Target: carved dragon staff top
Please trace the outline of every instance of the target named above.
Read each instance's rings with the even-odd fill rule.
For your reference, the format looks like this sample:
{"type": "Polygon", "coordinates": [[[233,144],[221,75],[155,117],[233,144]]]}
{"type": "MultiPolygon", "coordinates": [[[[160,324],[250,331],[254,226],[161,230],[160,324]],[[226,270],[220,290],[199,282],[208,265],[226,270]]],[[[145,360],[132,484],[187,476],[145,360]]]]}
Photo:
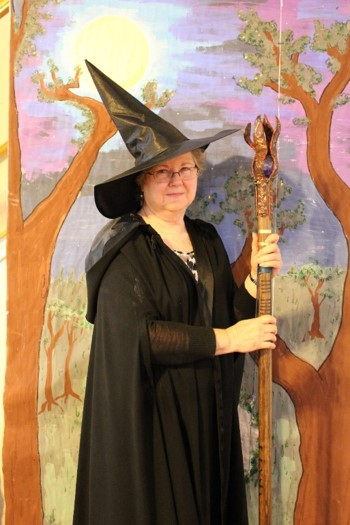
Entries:
{"type": "MultiPolygon", "coordinates": [[[[258,228],[258,241],[259,247],[263,246],[267,237],[271,232],[273,200],[272,183],[277,173],[278,167],[277,150],[276,146],[280,131],[280,123],[277,117],[275,130],[265,115],[262,121],[259,115],[254,122],[253,141],[250,137],[251,131],[251,123],[247,124],[244,134],[244,138],[248,145],[256,152],[251,165],[251,172],[255,182],[255,199],[258,228]]],[[[271,459],[271,432],[272,410],[272,359],[270,350],[261,350],[258,357],[259,373],[258,398],[259,424],[259,525],[271,525],[271,476],[272,472],[271,459]]],[[[272,314],[271,268],[262,268],[258,267],[257,299],[257,315],[272,314]]]]}

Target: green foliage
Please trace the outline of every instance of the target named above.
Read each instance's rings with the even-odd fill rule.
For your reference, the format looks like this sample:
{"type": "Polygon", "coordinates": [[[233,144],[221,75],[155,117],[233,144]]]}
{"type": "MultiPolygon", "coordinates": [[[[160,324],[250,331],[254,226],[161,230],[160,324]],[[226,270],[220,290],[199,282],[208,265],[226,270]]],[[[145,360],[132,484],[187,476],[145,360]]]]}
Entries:
{"type": "Polygon", "coordinates": [[[56,523],[55,513],[55,509],[52,509],[50,515],[48,517],[48,523],[51,525],[56,523]]]}
{"type": "MultiPolygon", "coordinates": [[[[45,93],[44,93],[42,89],[39,88],[37,91],[37,97],[38,101],[43,102],[50,104],[54,104],[55,100],[54,96],[49,96],[45,93]]],[[[41,71],[36,70],[31,77],[32,82],[36,84],[40,84],[40,82],[43,82],[45,78],[45,74],[41,71]]],[[[54,87],[53,83],[51,83],[46,86],[47,88],[48,89],[54,93],[54,87]]]]}
{"type": "Polygon", "coordinates": [[[19,45],[17,52],[15,68],[15,73],[18,74],[22,68],[22,61],[24,57],[32,56],[36,56],[37,50],[35,43],[36,36],[45,34],[46,30],[42,23],[52,18],[51,14],[44,10],[49,4],[59,4],[61,0],[32,0],[28,2],[28,13],[26,19],[22,22],[21,18],[17,15],[15,15],[15,20],[14,24],[15,30],[19,30],[21,24],[25,22],[23,37],[19,45]]]}
{"type": "Polygon", "coordinates": [[[51,282],[50,293],[46,308],[47,310],[52,312],[56,321],[61,321],[63,320],[70,321],[75,327],[83,329],[90,329],[91,325],[85,320],[86,308],[86,291],[85,278],[83,274],[77,281],[75,278],[74,272],[72,272],[66,277],[63,276],[62,269],[57,278],[51,282]]]}
{"type": "Polygon", "coordinates": [[[316,98],[316,92],[313,86],[321,83],[322,79],[322,75],[316,71],[313,67],[300,63],[291,67],[291,74],[294,74],[295,77],[299,86],[301,86],[305,92],[309,93],[313,98],[316,98]]]}
{"type": "MultiPolygon", "coordinates": [[[[317,285],[327,283],[336,278],[340,277],[344,274],[344,270],[340,269],[338,266],[334,267],[322,267],[317,260],[310,258],[310,262],[298,268],[296,265],[292,265],[286,274],[294,281],[298,283],[303,287],[308,287],[312,289],[316,288],[317,285]]],[[[333,295],[330,288],[325,288],[318,294],[321,296],[331,298],[333,295]]]]}
{"type": "MultiPolygon", "coordinates": [[[[255,52],[246,52],[243,57],[258,71],[252,79],[242,77],[236,80],[238,85],[256,95],[260,95],[264,87],[273,87],[276,91],[291,90],[295,89],[293,85],[295,81],[301,89],[315,99],[316,95],[315,86],[322,82],[322,74],[313,67],[300,61],[300,56],[309,49],[315,52],[324,52],[328,55],[325,62],[329,70],[334,74],[339,70],[340,62],[334,55],[335,51],[340,54],[345,53],[349,41],[350,31],[350,21],[344,22],[335,22],[327,29],[320,20],[315,20],[315,31],[312,39],[308,36],[302,36],[293,41],[294,36],[292,30],[279,31],[274,21],[267,22],[261,19],[255,10],[251,10],[245,13],[239,11],[239,16],[246,24],[243,30],[238,36],[239,40],[251,47],[255,48],[255,52]]],[[[350,100],[348,96],[343,95],[335,99],[333,107],[345,104],[350,100]]],[[[292,96],[281,96],[280,101],[289,105],[293,100],[292,96]]]]}
{"type": "Polygon", "coordinates": [[[163,90],[161,96],[158,96],[157,91],[158,86],[157,81],[154,80],[147,82],[146,86],[142,90],[142,98],[144,102],[148,107],[152,107],[153,109],[165,107],[174,94],[174,90],[163,90]]]}
{"type": "Polygon", "coordinates": [[[220,224],[224,218],[224,213],[220,210],[213,212],[212,209],[212,205],[216,203],[217,197],[217,193],[211,193],[204,196],[197,195],[196,199],[192,204],[188,211],[189,217],[194,218],[200,218],[214,224],[220,224]]]}
{"type": "Polygon", "coordinates": [[[326,52],[330,49],[337,49],[342,55],[346,50],[350,33],[350,21],[344,22],[335,22],[328,28],[319,20],[315,20],[314,25],[315,29],[312,42],[310,46],[313,51],[317,51],[326,52]]]}
{"type": "Polygon", "coordinates": [[[225,200],[219,204],[221,208],[225,213],[235,213],[241,217],[236,224],[238,226],[244,231],[246,227],[246,218],[250,215],[254,215],[253,212],[255,205],[255,188],[253,179],[250,171],[244,165],[239,165],[235,170],[234,174],[226,180],[224,187],[225,191],[225,200]]]}
{"type": "MultiPolygon", "coordinates": [[[[51,73],[57,73],[59,70],[58,66],[55,63],[53,59],[49,59],[47,62],[48,65],[51,73]]],[[[63,84],[63,82],[60,83],[63,84]]]]}
{"type": "Polygon", "coordinates": [[[306,218],[304,211],[305,207],[304,203],[300,200],[298,200],[294,209],[282,210],[279,206],[278,210],[277,217],[278,232],[282,233],[287,230],[292,231],[296,230],[298,226],[304,225],[306,218]]]}
{"type": "MultiPolygon", "coordinates": [[[[245,53],[244,57],[252,66],[260,69],[252,80],[241,77],[237,82],[240,86],[248,90],[253,94],[260,94],[265,86],[270,83],[277,85],[281,83],[281,87],[290,87],[285,79],[286,75],[290,76],[294,75],[300,85],[314,97],[315,93],[313,86],[321,81],[322,76],[311,67],[295,61],[295,56],[299,55],[307,50],[310,40],[308,36],[303,36],[293,41],[293,34],[292,30],[279,31],[275,22],[267,22],[261,19],[255,10],[251,10],[246,13],[239,12],[239,17],[247,23],[244,29],[238,36],[239,40],[255,48],[255,53],[245,53]]],[[[290,103],[290,99],[281,99],[282,103],[290,103]]]]}
{"type": "Polygon", "coordinates": [[[293,121],[294,125],[298,126],[299,127],[307,127],[309,124],[310,120],[306,117],[304,118],[294,118],[293,121]]]}
{"type": "Polygon", "coordinates": [[[262,76],[261,74],[256,74],[252,81],[246,78],[241,77],[237,80],[237,84],[242,88],[247,90],[251,93],[256,96],[259,96],[262,92],[263,89],[265,85],[265,80],[262,76]]]}
{"type": "Polygon", "coordinates": [[[240,10],[238,13],[239,18],[243,21],[247,22],[246,28],[238,37],[240,41],[246,42],[259,48],[266,49],[267,44],[265,34],[266,32],[271,33],[272,36],[277,39],[279,35],[277,24],[273,21],[266,22],[259,18],[256,10],[253,9],[246,12],[240,10]]]}
{"type": "Polygon", "coordinates": [[[249,468],[245,470],[244,475],[245,483],[247,484],[253,482],[255,487],[256,486],[258,485],[259,469],[259,446],[257,441],[256,447],[255,449],[250,451],[250,457],[249,468]]]}
{"type": "Polygon", "coordinates": [[[295,103],[295,99],[291,98],[293,97],[284,96],[286,95],[281,95],[279,100],[282,104],[286,105],[295,103]]]}
{"type": "MultiPolygon", "coordinates": [[[[253,179],[250,171],[244,165],[239,165],[232,176],[227,179],[224,186],[225,190],[225,200],[219,203],[221,210],[225,213],[234,213],[236,216],[232,223],[243,231],[244,235],[256,229],[255,196],[255,188],[253,179]]],[[[272,201],[276,208],[276,228],[281,234],[287,229],[294,230],[305,222],[304,205],[301,201],[298,201],[294,209],[283,209],[283,203],[292,193],[292,188],[286,184],[282,178],[277,178],[272,187],[272,201]]]]}
{"type": "Polygon", "coordinates": [[[256,399],[255,396],[254,396],[242,389],[240,394],[239,403],[242,409],[248,412],[250,416],[251,420],[250,421],[251,427],[256,428],[258,428],[258,413],[255,407],[256,403],[256,399]]]}
{"type": "MultiPolygon", "coordinates": [[[[226,179],[224,186],[225,193],[224,200],[218,203],[219,209],[214,207],[217,203],[217,194],[213,193],[203,196],[197,196],[189,211],[189,217],[198,217],[216,224],[219,224],[224,218],[227,213],[234,214],[233,224],[239,228],[245,236],[256,229],[255,194],[255,187],[251,172],[245,165],[240,164],[234,169],[234,174],[226,179]]],[[[278,231],[282,233],[287,229],[294,230],[300,225],[305,223],[304,205],[302,201],[297,201],[296,206],[292,209],[283,209],[283,203],[292,193],[292,188],[281,178],[277,178],[272,187],[272,200],[273,204],[276,208],[276,226],[278,231]]]]}
{"type": "Polygon", "coordinates": [[[336,74],[339,71],[340,67],[340,63],[338,59],[334,57],[330,57],[332,58],[327,59],[326,64],[328,68],[332,73],[332,74],[336,74]]]}
{"type": "Polygon", "coordinates": [[[278,83],[279,71],[278,65],[274,59],[273,43],[266,38],[265,33],[267,32],[271,34],[273,39],[278,40],[278,36],[277,27],[275,22],[265,22],[259,19],[255,10],[251,10],[245,13],[241,11],[238,14],[241,20],[247,22],[244,30],[238,36],[238,40],[256,48],[256,53],[245,53],[244,57],[253,67],[257,67],[260,71],[254,76],[253,81],[241,76],[237,81],[238,85],[256,95],[261,94],[262,90],[269,79],[273,79],[278,83]]]}
{"type": "Polygon", "coordinates": [[[80,148],[86,143],[88,139],[92,132],[94,124],[94,118],[92,112],[87,108],[81,105],[75,104],[70,104],[76,106],[81,112],[84,120],[75,124],[75,129],[79,132],[80,136],[78,138],[72,139],[72,143],[80,148]]]}
{"type": "MultiPolygon", "coordinates": [[[[79,136],[71,140],[72,144],[80,148],[85,144],[92,132],[94,124],[94,120],[92,112],[83,105],[73,101],[66,101],[66,103],[78,109],[81,113],[83,117],[83,121],[77,122],[74,127],[78,131],[79,136]]],[[[55,94],[55,91],[65,85],[63,79],[57,75],[59,68],[51,58],[47,62],[51,75],[54,75],[54,80],[45,84],[45,90],[38,88],[37,97],[39,101],[50,104],[57,102],[55,94]]],[[[36,71],[31,78],[33,82],[38,84],[44,81],[46,74],[40,71],[36,71]]],[[[76,80],[71,77],[69,77],[66,84],[68,87],[76,80]]],[[[77,75],[81,74],[81,66],[76,66],[75,71],[77,75]]]]}
{"type": "Polygon", "coordinates": [[[345,93],[342,93],[336,97],[335,98],[332,102],[333,108],[334,108],[345,105],[350,102],[350,95],[345,93]]]}

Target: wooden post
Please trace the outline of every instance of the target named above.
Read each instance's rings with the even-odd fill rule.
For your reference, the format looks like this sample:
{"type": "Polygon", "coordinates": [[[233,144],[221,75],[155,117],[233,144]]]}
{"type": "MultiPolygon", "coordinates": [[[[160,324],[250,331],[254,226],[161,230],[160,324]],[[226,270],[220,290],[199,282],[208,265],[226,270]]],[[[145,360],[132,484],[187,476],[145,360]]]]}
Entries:
{"type": "MultiPolygon", "coordinates": [[[[244,134],[245,141],[256,152],[251,167],[251,172],[255,182],[256,211],[258,226],[258,240],[259,248],[263,246],[267,237],[272,232],[272,182],[277,173],[278,165],[276,146],[280,130],[280,123],[276,116],[276,126],[275,131],[265,115],[262,121],[259,115],[255,122],[253,136],[253,140],[250,140],[251,124],[247,124],[244,134]]],[[[259,375],[258,388],[259,436],[259,525],[271,525],[272,514],[271,505],[272,455],[271,449],[272,429],[272,359],[270,350],[260,350],[258,358],[259,375]]],[[[271,268],[262,268],[258,267],[257,301],[257,315],[259,316],[272,313],[271,268]]]]}

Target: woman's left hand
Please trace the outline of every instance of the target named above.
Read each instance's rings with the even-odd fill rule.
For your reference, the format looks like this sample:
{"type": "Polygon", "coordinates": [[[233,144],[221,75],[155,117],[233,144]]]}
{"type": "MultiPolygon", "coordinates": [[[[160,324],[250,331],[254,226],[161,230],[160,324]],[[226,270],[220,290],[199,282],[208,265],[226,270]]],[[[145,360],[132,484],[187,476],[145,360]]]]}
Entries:
{"type": "Polygon", "coordinates": [[[257,279],[258,266],[263,267],[272,268],[272,277],[276,277],[281,269],[283,264],[281,253],[278,245],[279,235],[275,233],[270,234],[265,240],[265,245],[259,249],[258,244],[258,234],[253,232],[252,237],[251,264],[251,274],[254,279],[257,279]]]}

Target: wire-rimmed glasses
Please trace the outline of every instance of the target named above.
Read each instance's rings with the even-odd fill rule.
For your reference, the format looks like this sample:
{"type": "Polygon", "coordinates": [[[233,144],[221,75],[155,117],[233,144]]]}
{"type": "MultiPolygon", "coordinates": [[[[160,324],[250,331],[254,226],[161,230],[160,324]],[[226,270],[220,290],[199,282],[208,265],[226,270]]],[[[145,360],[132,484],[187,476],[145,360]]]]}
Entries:
{"type": "Polygon", "coordinates": [[[178,174],[182,181],[186,181],[194,179],[198,173],[198,167],[194,165],[195,166],[184,166],[177,171],[173,171],[169,169],[165,168],[160,168],[152,172],[150,171],[147,173],[152,176],[157,183],[162,183],[166,182],[169,183],[174,175],[178,174]]]}

